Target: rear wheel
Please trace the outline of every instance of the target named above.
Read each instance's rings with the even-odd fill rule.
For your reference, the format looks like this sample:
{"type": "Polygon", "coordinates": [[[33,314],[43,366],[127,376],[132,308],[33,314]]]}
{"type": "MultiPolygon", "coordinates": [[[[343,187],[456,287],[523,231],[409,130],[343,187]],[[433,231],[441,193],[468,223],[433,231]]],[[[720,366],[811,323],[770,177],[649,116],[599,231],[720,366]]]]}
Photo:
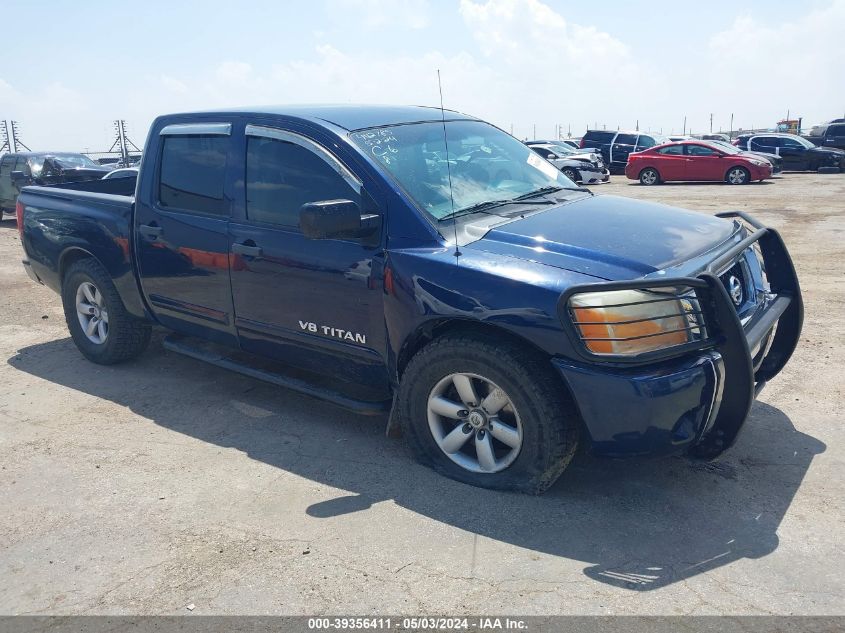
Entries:
{"type": "Polygon", "coordinates": [[[735,166],[728,170],[725,180],[728,184],[737,185],[748,184],[750,181],[750,173],[745,167],[735,166]]]}
{"type": "Polygon", "coordinates": [[[642,185],[649,186],[655,185],[660,183],[660,178],[659,174],[656,169],[652,168],[645,168],[640,172],[639,176],[639,180],[642,185]]]}
{"type": "Polygon", "coordinates": [[[134,318],[128,314],[109,275],[95,259],[83,259],[73,264],[64,277],[62,288],[62,299],[67,324],[72,338],[78,349],[88,360],[100,364],[112,364],[131,359],[142,353],[149,343],[151,332],[150,325],[134,318]]]}
{"type": "Polygon", "coordinates": [[[411,359],[403,375],[399,390],[399,415],[406,437],[418,460],[451,478],[479,487],[540,493],[554,483],[570,461],[576,449],[579,424],[575,408],[568,394],[546,359],[511,342],[498,340],[486,335],[465,333],[445,336],[432,342],[411,359]]]}

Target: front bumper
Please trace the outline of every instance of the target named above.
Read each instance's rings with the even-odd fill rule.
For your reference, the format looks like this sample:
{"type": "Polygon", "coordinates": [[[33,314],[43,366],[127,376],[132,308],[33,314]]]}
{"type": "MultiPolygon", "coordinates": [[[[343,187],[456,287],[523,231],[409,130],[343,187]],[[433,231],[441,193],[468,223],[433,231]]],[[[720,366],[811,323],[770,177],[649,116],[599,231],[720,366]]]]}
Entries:
{"type": "MultiPolygon", "coordinates": [[[[713,459],[734,444],[757,394],[785,365],[797,345],[803,321],[803,306],[799,283],[790,257],[779,234],[738,211],[719,215],[741,219],[756,230],[711,263],[698,277],[670,279],[664,283],[694,287],[711,333],[708,339],[676,353],[670,349],[625,362],[608,362],[585,352],[580,360],[554,358],[553,365],[570,388],[582,416],[594,453],[609,456],[656,455],[685,451],[698,458],[713,459]],[[758,306],[740,317],[719,275],[747,256],[755,246],[760,248],[769,287],[758,306]]],[[[631,282],[612,282],[569,289],[561,298],[560,314],[570,295],[589,290],[641,289],[650,285],[639,280],[631,282]]]]}
{"type": "Polygon", "coordinates": [[[752,180],[757,180],[761,181],[771,177],[773,173],[773,167],[770,163],[762,166],[753,165],[751,172],[752,176],[751,177],[752,180]]]}
{"type": "Polygon", "coordinates": [[[590,167],[592,168],[580,168],[578,169],[581,179],[581,184],[597,184],[606,182],[610,179],[610,174],[609,170],[605,169],[602,170],[590,167]]]}

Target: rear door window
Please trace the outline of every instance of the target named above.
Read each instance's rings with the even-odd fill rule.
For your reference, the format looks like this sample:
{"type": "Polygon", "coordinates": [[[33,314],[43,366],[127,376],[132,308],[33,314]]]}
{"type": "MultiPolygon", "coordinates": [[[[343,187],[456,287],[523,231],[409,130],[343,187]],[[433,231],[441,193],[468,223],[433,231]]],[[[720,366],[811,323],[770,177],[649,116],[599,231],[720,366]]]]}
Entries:
{"type": "Polygon", "coordinates": [[[760,137],[755,137],[751,140],[749,148],[752,151],[760,151],[764,152],[775,153],[775,149],[779,146],[779,139],[776,137],[758,136],[760,137]]]}
{"type": "Polygon", "coordinates": [[[683,145],[670,145],[657,150],[658,153],[664,155],[683,155],[683,145]]]}
{"type": "Polygon", "coordinates": [[[591,144],[606,144],[611,142],[616,133],[612,131],[590,131],[582,138],[582,143],[585,148],[591,144]]]}
{"type": "Polygon", "coordinates": [[[620,133],[617,136],[613,144],[620,145],[629,145],[633,146],[636,142],[637,135],[620,133]]]}
{"type": "Polygon", "coordinates": [[[221,216],[228,215],[228,204],[224,197],[224,187],[226,159],[231,137],[218,135],[210,136],[177,136],[164,136],[161,156],[158,199],[161,206],[166,208],[221,216]]]}

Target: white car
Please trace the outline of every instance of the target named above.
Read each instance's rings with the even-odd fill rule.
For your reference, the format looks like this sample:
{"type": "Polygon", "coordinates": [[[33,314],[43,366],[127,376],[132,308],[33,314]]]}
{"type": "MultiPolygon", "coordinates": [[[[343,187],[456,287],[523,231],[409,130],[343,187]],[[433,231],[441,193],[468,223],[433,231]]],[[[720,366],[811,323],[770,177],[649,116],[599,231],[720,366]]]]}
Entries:
{"type": "Polygon", "coordinates": [[[119,168],[112,171],[104,175],[102,179],[131,178],[137,178],[139,172],[139,168],[135,167],[130,167],[126,168],[119,168]]]}

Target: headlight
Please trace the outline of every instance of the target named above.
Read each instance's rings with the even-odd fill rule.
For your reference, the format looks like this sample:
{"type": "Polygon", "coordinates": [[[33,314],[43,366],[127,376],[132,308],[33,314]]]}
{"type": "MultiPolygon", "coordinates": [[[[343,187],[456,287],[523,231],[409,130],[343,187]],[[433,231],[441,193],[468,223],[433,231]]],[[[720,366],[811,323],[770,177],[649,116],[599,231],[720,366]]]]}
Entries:
{"type": "Polygon", "coordinates": [[[594,153],[591,153],[589,156],[590,161],[594,163],[598,161],[598,155],[594,153]]]}
{"type": "Polygon", "coordinates": [[[569,298],[570,315],[584,345],[592,354],[632,356],[706,339],[701,310],[694,293],[688,287],[648,291],[642,290],[625,290],[578,293],[569,298]]]}

